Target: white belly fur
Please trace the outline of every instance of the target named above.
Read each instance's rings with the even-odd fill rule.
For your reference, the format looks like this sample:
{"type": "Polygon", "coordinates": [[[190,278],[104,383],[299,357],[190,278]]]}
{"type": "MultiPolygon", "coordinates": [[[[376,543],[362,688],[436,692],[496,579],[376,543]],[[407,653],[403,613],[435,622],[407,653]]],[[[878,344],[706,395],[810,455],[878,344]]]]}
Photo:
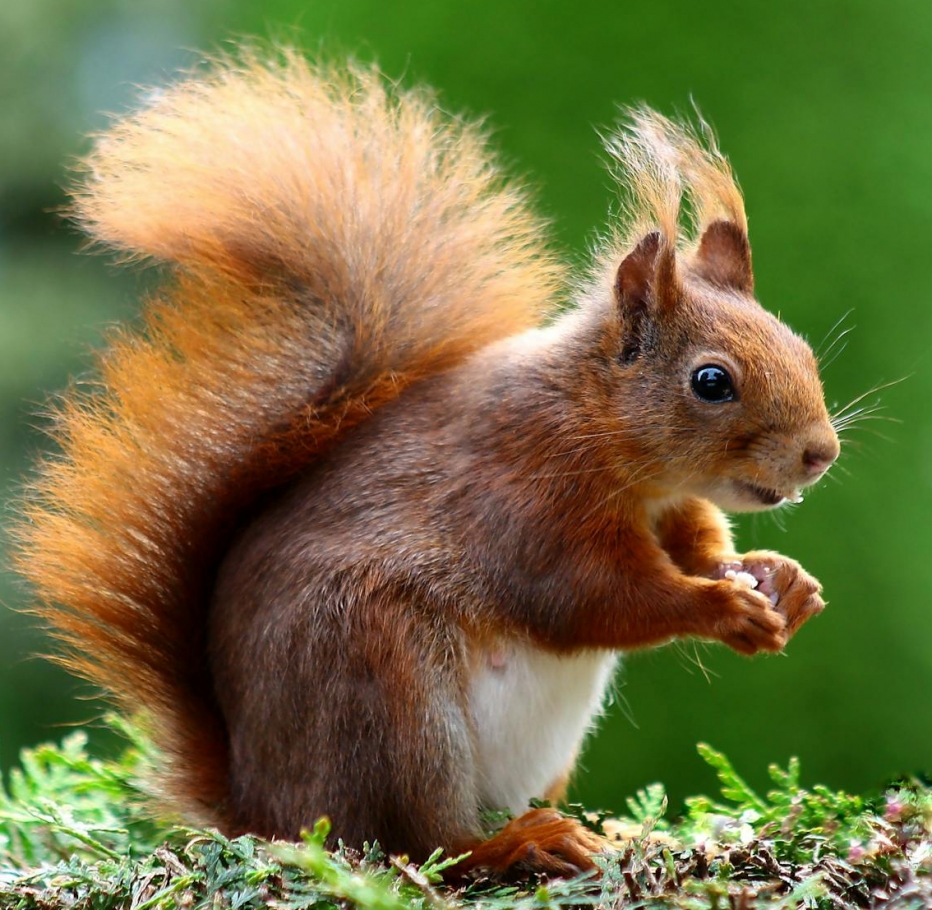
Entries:
{"type": "Polygon", "coordinates": [[[473,670],[469,688],[470,710],[474,727],[480,799],[485,807],[507,809],[518,815],[527,809],[529,799],[540,796],[565,773],[600,710],[617,661],[617,655],[596,650],[570,656],[556,656],[525,642],[507,642],[474,655],[473,670]]]}

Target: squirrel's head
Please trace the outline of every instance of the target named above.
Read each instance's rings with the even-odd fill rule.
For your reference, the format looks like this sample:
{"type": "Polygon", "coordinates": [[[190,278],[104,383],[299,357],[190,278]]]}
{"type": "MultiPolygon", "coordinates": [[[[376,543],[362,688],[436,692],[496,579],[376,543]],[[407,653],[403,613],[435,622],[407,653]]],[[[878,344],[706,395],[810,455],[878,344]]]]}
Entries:
{"type": "Polygon", "coordinates": [[[639,407],[618,403],[637,418],[633,429],[648,448],[663,456],[663,484],[688,495],[700,495],[733,512],[762,509],[798,499],[800,490],[818,480],[838,457],[840,445],[825,405],[815,357],[808,344],[754,300],[750,253],[745,231],[733,222],[721,220],[709,224],[692,256],[681,261],[659,232],[648,233],[618,266],[614,289],[618,331],[614,339],[618,368],[629,376],[619,387],[636,392],[639,407]]]}
{"type": "Polygon", "coordinates": [[[709,499],[728,510],[760,510],[799,498],[799,491],[819,479],[837,458],[840,445],[825,405],[815,357],[808,345],[754,299],[752,263],[743,201],[729,167],[704,122],[698,132],[644,108],[630,113],[630,123],[608,143],[630,192],[628,235],[609,244],[601,264],[602,299],[611,296],[610,341],[615,368],[628,375],[616,387],[638,398],[618,403],[618,413],[626,414],[626,430],[637,437],[642,454],[655,463],[661,488],[709,499]],[[692,224],[691,237],[682,238],[680,228],[685,199],[692,224]]]}

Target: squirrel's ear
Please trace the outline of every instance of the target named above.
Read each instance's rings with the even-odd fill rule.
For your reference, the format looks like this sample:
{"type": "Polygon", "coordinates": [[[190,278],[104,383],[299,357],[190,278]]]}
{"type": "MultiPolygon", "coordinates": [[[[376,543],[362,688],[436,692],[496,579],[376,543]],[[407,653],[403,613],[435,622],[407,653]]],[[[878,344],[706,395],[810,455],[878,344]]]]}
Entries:
{"type": "Polygon", "coordinates": [[[614,288],[616,300],[622,317],[624,339],[621,357],[623,362],[630,362],[637,358],[644,342],[649,321],[675,302],[676,293],[675,258],[673,249],[664,242],[661,234],[656,231],[646,234],[618,267],[614,288]]]}
{"type": "Polygon", "coordinates": [[[721,287],[735,289],[749,294],[753,293],[753,277],[750,245],[745,231],[732,221],[720,220],[711,223],[702,235],[693,264],[694,270],[703,278],[711,283],[721,287]]]}

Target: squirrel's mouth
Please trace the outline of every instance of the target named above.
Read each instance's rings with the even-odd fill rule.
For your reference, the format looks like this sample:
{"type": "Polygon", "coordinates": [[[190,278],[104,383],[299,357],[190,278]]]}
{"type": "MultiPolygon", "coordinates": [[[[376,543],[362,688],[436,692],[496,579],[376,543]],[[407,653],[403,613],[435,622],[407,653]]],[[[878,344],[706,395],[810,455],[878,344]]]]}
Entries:
{"type": "Polygon", "coordinates": [[[788,495],[775,489],[737,480],[733,483],[742,492],[752,497],[760,504],[771,507],[778,505],[785,501],[797,503],[802,501],[799,491],[793,490],[788,495]]]}

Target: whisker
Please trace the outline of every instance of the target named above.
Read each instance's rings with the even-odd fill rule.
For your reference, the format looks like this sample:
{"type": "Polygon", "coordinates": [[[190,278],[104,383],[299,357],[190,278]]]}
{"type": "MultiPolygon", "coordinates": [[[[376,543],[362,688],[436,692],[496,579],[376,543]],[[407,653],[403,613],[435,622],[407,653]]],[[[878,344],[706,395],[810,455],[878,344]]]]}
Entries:
{"type": "MultiPolygon", "coordinates": [[[[621,428],[621,429],[597,433],[569,437],[570,440],[590,440],[611,438],[620,436],[636,440],[643,440],[650,439],[652,434],[641,430],[636,431],[629,428],[621,428]]],[[[582,457],[586,453],[595,449],[596,445],[590,445],[553,452],[547,455],[547,459],[565,458],[578,455],[582,457]]],[[[665,428],[663,434],[663,440],[677,439],[688,440],[691,435],[687,432],[679,433],[671,432],[669,428],[665,428]]]]}
{"type": "Polygon", "coordinates": [[[846,405],[844,409],[839,409],[836,415],[842,418],[852,413],[860,414],[861,413],[872,413],[885,410],[886,406],[879,398],[873,402],[860,406],[853,411],[850,409],[854,406],[855,402],[846,405]]]}
{"type": "Polygon", "coordinates": [[[583,515],[581,520],[584,522],[593,514],[603,508],[609,503],[637,484],[650,479],[662,473],[661,469],[657,469],[649,473],[646,466],[639,472],[635,472],[634,476],[630,478],[627,484],[609,493],[591,509],[583,515]]]}
{"type": "Polygon", "coordinates": [[[631,430],[628,428],[621,428],[598,433],[576,435],[568,438],[575,440],[585,440],[590,439],[610,437],[625,434],[630,434],[631,430]]]}
{"type": "Polygon", "coordinates": [[[839,433],[853,429],[865,429],[862,424],[867,423],[878,422],[900,424],[903,422],[899,419],[886,416],[863,415],[851,420],[844,420],[833,424],[834,429],[839,433]]]}
{"type": "Polygon", "coordinates": [[[628,698],[621,691],[621,683],[614,683],[609,691],[609,703],[612,705],[617,705],[622,714],[635,730],[639,730],[640,728],[633,709],[628,698]]]}
{"type": "Polygon", "coordinates": [[[832,416],[833,420],[843,416],[870,395],[876,394],[886,389],[890,388],[903,382],[910,377],[905,376],[898,379],[883,383],[878,384],[857,396],[842,407],[836,410],[832,416]]]}
{"type": "Polygon", "coordinates": [[[846,337],[856,327],[852,326],[841,333],[836,340],[824,355],[828,358],[823,361],[820,358],[820,366],[823,371],[827,369],[847,348],[847,340],[833,352],[829,358],[828,355],[839,341],[846,337]]]}
{"type": "MultiPolygon", "coordinates": [[[[857,427],[856,429],[860,431],[871,435],[888,443],[895,443],[895,440],[891,437],[871,427],[857,427]]],[[[846,443],[850,446],[858,444],[856,440],[846,440],[846,443]]]]}
{"type": "Polygon", "coordinates": [[[603,472],[611,471],[613,466],[604,464],[590,467],[564,471],[556,471],[549,473],[538,473],[526,475],[528,479],[538,480],[570,477],[603,472]]]}
{"type": "Polygon", "coordinates": [[[826,349],[822,350],[831,337],[834,332],[839,329],[845,321],[853,312],[853,308],[850,308],[834,323],[828,331],[816,350],[817,359],[821,360],[823,356],[825,356],[831,351],[833,346],[838,342],[839,338],[851,331],[855,326],[846,329],[844,333],[833,339],[826,349]]]}
{"type": "MultiPolygon", "coordinates": [[[[676,650],[681,658],[691,665],[698,669],[708,684],[711,684],[713,676],[719,679],[719,674],[706,667],[701,658],[699,652],[699,642],[695,640],[688,641],[675,641],[674,643],[676,650]]],[[[681,665],[686,672],[692,674],[690,667],[682,663],[681,665]]]]}
{"type": "Polygon", "coordinates": [[[570,458],[575,456],[586,457],[588,453],[596,450],[596,445],[589,445],[587,446],[581,446],[577,448],[553,452],[546,456],[546,460],[561,458],[570,458]]]}
{"type": "Polygon", "coordinates": [[[851,444],[854,440],[851,436],[845,435],[850,433],[867,434],[889,441],[894,441],[886,434],[881,432],[878,428],[871,426],[867,426],[859,423],[859,424],[844,427],[837,431],[839,438],[844,440],[847,444],[851,444]]]}
{"type": "Polygon", "coordinates": [[[784,507],[778,510],[771,510],[769,514],[774,524],[781,532],[785,533],[787,529],[785,522],[785,517],[782,513],[784,507]]]}
{"type": "Polygon", "coordinates": [[[864,425],[879,421],[886,423],[902,424],[902,420],[884,415],[878,415],[871,412],[867,412],[863,414],[855,413],[837,422],[833,422],[833,426],[840,440],[844,441],[847,448],[855,444],[848,434],[856,432],[869,434],[889,442],[894,442],[891,438],[873,426],[864,425]]]}
{"type": "Polygon", "coordinates": [[[879,413],[886,408],[878,403],[867,405],[849,411],[833,419],[840,424],[846,421],[855,420],[862,416],[866,416],[879,413]]]}

